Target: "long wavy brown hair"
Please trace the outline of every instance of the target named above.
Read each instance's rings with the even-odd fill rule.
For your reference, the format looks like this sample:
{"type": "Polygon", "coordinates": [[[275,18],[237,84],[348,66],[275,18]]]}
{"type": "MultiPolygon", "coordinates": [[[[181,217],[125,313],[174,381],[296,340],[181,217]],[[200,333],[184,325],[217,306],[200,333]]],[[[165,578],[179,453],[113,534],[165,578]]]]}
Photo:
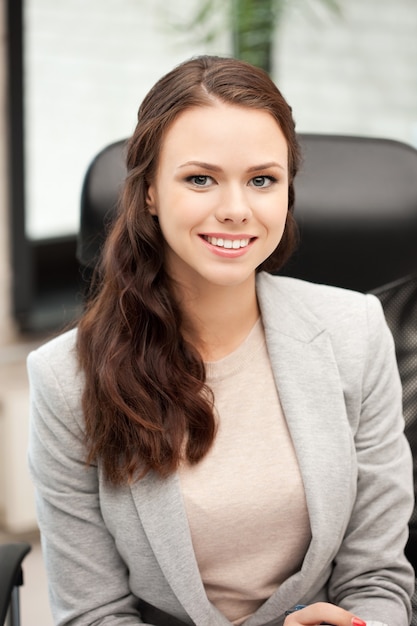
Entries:
{"type": "Polygon", "coordinates": [[[117,216],[106,241],[99,269],[99,287],[88,303],[78,326],[77,347],[79,362],[86,378],[82,401],[85,420],[88,463],[100,462],[106,479],[115,485],[136,480],[152,469],[164,477],[174,472],[184,456],[190,464],[197,463],[209,451],[216,433],[212,397],[205,384],[205,366],[198,352],[182,336],[183,317],[164,267],[164,241],[157,221],[151,216],[146,203],[147,190],[155,175],[162,143],[167,130],[180,113],[191,107],[212,105],[214,98],[226,103],[267,111],[275,118],[288,143],[289,175],[289,209],[284,233],[278,248],[257,270],[278,270],[292,254],[297,242],[297,229],[292,215],[294,202],[293,180],[299,165],[299,151],[291,109],[266,72],[236,59],[203,56],[185,62],[159,80],[145,98],[138,112],[138,123],[128,145],[127,160],[128,171],[117,216]]]}

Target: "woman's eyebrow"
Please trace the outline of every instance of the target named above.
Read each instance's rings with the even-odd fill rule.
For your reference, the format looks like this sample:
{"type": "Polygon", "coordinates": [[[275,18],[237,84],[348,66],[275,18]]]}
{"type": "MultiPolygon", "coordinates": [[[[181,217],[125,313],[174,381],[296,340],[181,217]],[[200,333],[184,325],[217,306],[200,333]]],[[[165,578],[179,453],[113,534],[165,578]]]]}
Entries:
{"type": "Polygon", "coordinates": [[[262,170],[271,168],[272,167],[277,167],[283,170],[287,169],[282,165],[279,163],[275,161],[272,161],[250,167],[247,171],[250,172],[254,172],[262,170]]]}
{"type": "Polygon", "coordinates": [[[207,163],[208,162],[196,161],[187,161],[179,166],[178,169],[180,169],[189,166],[197,166],[202,168],[205,169],[217,172],[222,170],[222,168],[213,164],[207,163]]]}
{"type": "MultiPolygon", "coordinates": [[[[179,169],[190,166],[197,166],[211,171],[218,172],[222,170],[222,168],[216,165],[201,161],[191,160],[182,164],[177,168],[179,169]]],[[[285,171],[286,168],[278,162],[274,161],[263,163],[249,167],[247,170],[247,173],[254,172],[273,167],[277,167],[285,171]]]]}

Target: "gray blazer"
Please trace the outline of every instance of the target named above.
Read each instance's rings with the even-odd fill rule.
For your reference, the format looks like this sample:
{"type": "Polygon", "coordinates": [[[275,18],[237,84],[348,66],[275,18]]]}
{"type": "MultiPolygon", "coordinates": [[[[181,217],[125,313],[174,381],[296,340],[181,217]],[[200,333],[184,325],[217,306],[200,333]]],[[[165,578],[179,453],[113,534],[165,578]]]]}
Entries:
{"type": "MultiPolygon", "coordinates": [[[[392,338],[386,326],[380,304],[375,297],[262,273],[257,280],[257,290],[271,362],[304,482],[312,536],[301,570],[286,580],[244,625],[282,624],[285,610],[297,603],[327,600],[345,607],[374,625],[407,626],[410,620],[410,598],[414,585],[414,574],[403,554],[413,499],[411,455],[402,430],[401,391],[392,338]]],[[[177,475],[163,480],[151,473],[135,484],[116,489],[104,483],[100,467],[86,468],[81,405],[83,378],[76,365],[75,330],[61,335],[30,355],[28,363],[31,388],[31,423],[29,462],[37,493],[38,515],[50,585],[51,604],[56,624],[118,626],[145,623],[173,626],[176,622],[201,626],[226,626],[231,623],[207,600],[195,558],[177,475]]]]}

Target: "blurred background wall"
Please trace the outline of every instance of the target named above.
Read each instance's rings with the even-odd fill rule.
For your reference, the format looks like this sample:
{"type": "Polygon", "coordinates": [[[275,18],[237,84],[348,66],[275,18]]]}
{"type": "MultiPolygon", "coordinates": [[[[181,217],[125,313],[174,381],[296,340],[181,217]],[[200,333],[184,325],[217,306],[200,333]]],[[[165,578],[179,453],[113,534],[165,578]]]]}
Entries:
{"type": "Polygon", "coordinates": [[[339,2],[340,14],[334,14],[315,1],[293,2],[286,3],[294,8],[288,11],[281,33],[277,38],[277,79],[294,110],[299,129],[306,132],[342,133],[379,136],[402,140],[417,146],[417,30],[417,3],[413,0],[399,0],[395,2],[388,0],[343,0],[339,2]]]}

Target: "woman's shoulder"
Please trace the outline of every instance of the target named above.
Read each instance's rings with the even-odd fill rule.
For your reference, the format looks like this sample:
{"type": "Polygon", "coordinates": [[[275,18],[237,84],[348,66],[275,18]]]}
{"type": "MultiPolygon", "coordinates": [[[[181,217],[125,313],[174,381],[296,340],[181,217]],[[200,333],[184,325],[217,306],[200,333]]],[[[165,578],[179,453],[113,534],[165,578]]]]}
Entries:
{"type": "Polygon", "coordinates": [[[261,272],[257,280],[257,289],[261,296],[278,306],[284,302],[295,307],[300,311],[302,308],[321,319],[333,318],[343,313],[349,313],[348,317],[352,320],[352,315],[367,314],[368,309],[382,311],[381,305],[377,297],[370,294],[366,294],[353,290],[322,284],[314,283],[290,277],[273,275],[261,272]]]}
{"type": "Polygon", "coordinates": [[[69,362],[77,360],[76,351],[76,345],[77,329],[74,328],[59,335],[47,341],[38,347],[29,354],[28,361],[31,362],[46,361],[51,364],[58,365],[63,362],[68,368],[69,362]]]}
{"type": "Polygon", "coordinates": [[[260,287],[264,290],[270,290],[272,295],[279,297],[283,295],[296,297],[309,303],[319,302],[334,303],[356,303],[362,307],[366,295],[360,292],[335,286],[311,282],[301,279],[278,275],[269,274],[265,272],[261,272],[258,276],[258,288],[260,287]]]}
{"type": "Polygon", "coordinates": [[[33,351],[28,355],[27,364],[29,376],[32,388],[41,386],[45,389],[60,389],[68,388],[73,393],[78,393],[82,386],[82,378],[78,361],[76,349],[76,345],[77,329],[72,329],[48,341],[33,351]]]}
{"type": "Polygon", "coordinates": [[[328,331],[335,339],[344,343],[348,335],[352,341],[361,343],[386,332],[386,324],[381,304],[376,296],[342,288],[309,282],[288,277],[271,275],[261,272],[257,279],[257,291],[262,311],[268,322],[272,320],[275,326],[285,327],[284,332],[289,332],[303,340],[307,341],[323,331],[328,331]]]}

